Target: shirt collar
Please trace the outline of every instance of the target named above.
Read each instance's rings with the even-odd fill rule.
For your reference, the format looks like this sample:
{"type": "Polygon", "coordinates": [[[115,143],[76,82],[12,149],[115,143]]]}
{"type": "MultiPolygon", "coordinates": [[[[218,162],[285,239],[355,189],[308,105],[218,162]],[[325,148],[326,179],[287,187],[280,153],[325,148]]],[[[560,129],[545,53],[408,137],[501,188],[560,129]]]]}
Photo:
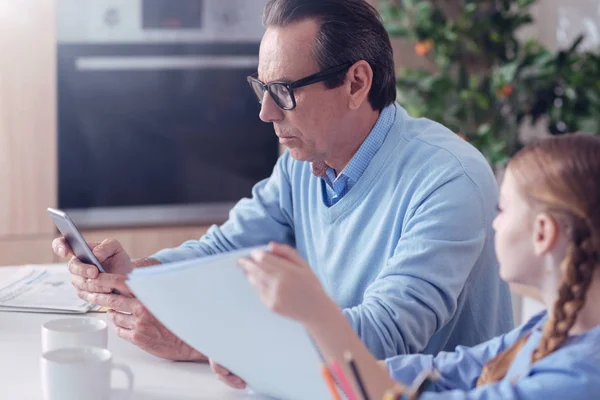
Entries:
{"type": "MultiPolygon", "coordinates": [[[[396,106],[395,103],[382,110],[378,119],[372,130],[342,172],[338,174],[336,180],[343,176],[346,177],[349,184],[353,184],[358,181],[377,152],[381,147],[386,138],[388,133],[394,122],[396,114],[396,106]]],[[[316,176],[324,178],[327,176],[331,177],[335,176],[335,170],[328,166],[325,168],[321,165],[317,163],[312,163],[312,169],[316,176]],[[318,175],[317,171],[322,172],[318,175]]],[[[324,179],[327,181],[331,179],[324,179]]]]}

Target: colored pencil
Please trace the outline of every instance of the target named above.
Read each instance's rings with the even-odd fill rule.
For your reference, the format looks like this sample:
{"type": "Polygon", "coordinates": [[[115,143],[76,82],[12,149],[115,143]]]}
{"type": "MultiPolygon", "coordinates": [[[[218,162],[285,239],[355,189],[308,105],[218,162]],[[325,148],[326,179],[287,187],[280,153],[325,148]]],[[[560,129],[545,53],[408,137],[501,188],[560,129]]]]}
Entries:
{"type": "Polygon", "coordinates": [[[358,400],[351,386],[349,381],[345,375],[342,368],[339,363],[335,359],[330,363],[330,367],[337,380],[337,381],[341,386],[341,388],[348,400],[358,400]]]}
{"type": "Polygon", "coordinates": [[[349,366],[354,376],[356,382],[359,388],[363,400],[370,400],[364,385],[364,383],[358,371],[356,364],[350,351],[346,351],[344,354],[345,361],[349,366]]]}
{"type": "Polygon", "coordinates": [[[338,392],[336,384],[328,368],[325,364],[322,364],[321,371],[332,397],[332,399],[337,400],[341,400],[341,397],[338,392]]]}

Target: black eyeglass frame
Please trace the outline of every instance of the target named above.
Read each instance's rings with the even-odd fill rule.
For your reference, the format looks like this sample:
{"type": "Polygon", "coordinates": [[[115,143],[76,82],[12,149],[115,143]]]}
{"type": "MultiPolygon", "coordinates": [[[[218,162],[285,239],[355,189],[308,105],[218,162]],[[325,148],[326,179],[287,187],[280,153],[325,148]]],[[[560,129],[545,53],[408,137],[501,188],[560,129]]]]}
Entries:
{"type": "MultiPolygon", "coordinates": [[[[253,92],[255,92],[253,84],[257,84],[261,86],[263,90],[263,96],[265,91],[268,91],[277,106],[286,111],[290,111],[296,108],[296,100],[294,94],[294,89],[303,87],[324,81],[331,76],[350,68],[354,63],[345,63],[324,70],[293,82],[287,82],[279,81],[267,83],[266,84],[257,79],[257,73],[247,77],[247,80],[253,92]],[[271,88],[276,85],[286,87],[292,102],[291,107],[286,107],[281,104],[271,88]]],[[[257,100],[262,104],[262,98],[257,100]]]]}

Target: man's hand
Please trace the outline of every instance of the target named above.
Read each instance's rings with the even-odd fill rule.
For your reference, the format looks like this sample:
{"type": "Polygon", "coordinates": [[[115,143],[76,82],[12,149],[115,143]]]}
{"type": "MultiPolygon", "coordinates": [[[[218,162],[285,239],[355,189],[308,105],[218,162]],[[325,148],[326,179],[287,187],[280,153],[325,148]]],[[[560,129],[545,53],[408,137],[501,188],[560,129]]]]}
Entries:
{"type": "Polygon", "coordinates": [[[115,333],[123,339],[130,342],[143,350],[160,358],[178,361],[205,361],[206,357],[192,348],[176,336],[165,327],[134,297],[120,295],[79,291],[79,297],[89,302],[110,308],[107,315],[112,323],[115,333]]]}
{"type": "MultiPolygon", "coordinates": [[[[87,302],[109,308],[108,316],[113,323],[113,327],[117,335],[156,356],[167,359],[185,361],[196,361],[207,360],[204,356],[183,342],[156,320],[132,293],[126,284],[127,275],[134,267],[129,256],[118,241],[109,238],[100,243],[92,243],[88,244],[107,273],[99,273],[95,266],[83,263],[76,258],[63,237],[54,240],[52,246],[56,254],[62,257],[71,256],[68,264],[69,270],[72,274],[72,282],[78,292],[78,296],[87,302]],[[121,294],[112,294],[113,289],[117,289],[121,294]]],[[[149,265],[156,262],[150,260],[142,265],[149,265]]]]}
{"type": "Polygon", "coordinates": [[[126,295],[131,295],[130,291],[125,284],[126,274],[133,270],[133,265],[129,256],[118,241],[111,239],[107,239],[100,243],[88,243],[90,248],[107,273],[100,274],[96,267],[93,265],[83,263],[77,259],[65,239],[61,237],[54,240],[52,244],[53,249],[56,254],[61,257],[71,257],[68,263],[69,271],[73,274],[72,283],[78,290],[93,293],[110,293],[115,289],[126,295]]]}
{"type": "Polygon", "coordinates": [[[239,377],[233,374],[228,370],[222,366],[214,362],[215,361],[209,358],[209,361],[211,368],[218,378],[220,380],[229,386],[236,389],[244,389],[246,386],[246,382],[239,377]]]}

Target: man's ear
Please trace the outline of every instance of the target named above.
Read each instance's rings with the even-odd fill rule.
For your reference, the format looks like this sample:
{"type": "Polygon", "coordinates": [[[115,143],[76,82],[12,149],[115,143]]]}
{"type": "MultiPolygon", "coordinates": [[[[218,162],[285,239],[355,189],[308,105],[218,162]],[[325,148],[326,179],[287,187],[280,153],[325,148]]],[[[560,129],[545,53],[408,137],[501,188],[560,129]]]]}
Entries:
{"type": "Polygon", "coordinates": [[[536,216],[533,223],[532,233],[533,237],[534,252],[538,257],[551,251],[554,246],[557,242],[559,237],[560,229],[558,222],[551,216],[545,213],[541,213],[536,216]]]}
{"type": "Polygon", "coordinates": [[[357,109],[361,107],[364,101],[368,100],[368,95],[372,86],[373,75],[373,71],[369,63],[363,60],[360,60],[350,67],[346,76],[349,82],[349,105],[351,109],[357,109]]]}

